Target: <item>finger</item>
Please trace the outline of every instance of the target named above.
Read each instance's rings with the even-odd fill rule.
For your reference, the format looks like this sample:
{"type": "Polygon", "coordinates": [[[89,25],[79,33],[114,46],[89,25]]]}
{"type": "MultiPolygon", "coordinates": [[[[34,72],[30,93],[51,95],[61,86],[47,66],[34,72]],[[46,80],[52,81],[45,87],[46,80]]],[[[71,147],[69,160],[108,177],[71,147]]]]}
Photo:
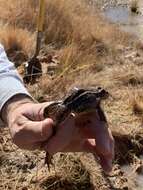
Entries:
{"type": "Polygon", "coordinates": [[[36,104],[35,105],[30,108],[32,109],[27,110],[26,117],[27,117],[31,120],[36,121],[41,121],[45,119],[44,116],[44,111],[45,107],[49,106],[52,102],[44,102],[46,103],[36,104]],[[32,113],[34,114],[31,114],[32,113]]]}
{"type": "Polygon", "coordinates": [[[46,119],[40,122],[26,121],[25,121],[21,128],[19,126],[19,130],[16,131],[13,139],[14,143],[18,145],[18,146],[22,148],[26,146],[27,145],[34,144],[38,142],[41,142],[46,140],[52,135],[53,127],[53,121],[50,119],[46,119]]]}
{"type": "Polygon", "coordinates": [[[48,102],[45,102],[40,105],[42,105],[41,108],[39,115],[40,115],[40,119],[43,120],[45,119],[44,115],[44,111],[46,107],[47,107],[54,102],[52,101],[48,102]]]}
{"type": "Polygon", "coordinates": [[[44,121],[36,122],[29,122],[29,125],[27,126],[27,130],[29,130],[29,133],[32,132],[30,133],[32,134],[28,134],[32,137],[31,141],[36,142],[38,142],[48,140],[49,136],[50,138],[53,132],[53,120],[48,118],[49,119],[42,120],[44,121]]]}

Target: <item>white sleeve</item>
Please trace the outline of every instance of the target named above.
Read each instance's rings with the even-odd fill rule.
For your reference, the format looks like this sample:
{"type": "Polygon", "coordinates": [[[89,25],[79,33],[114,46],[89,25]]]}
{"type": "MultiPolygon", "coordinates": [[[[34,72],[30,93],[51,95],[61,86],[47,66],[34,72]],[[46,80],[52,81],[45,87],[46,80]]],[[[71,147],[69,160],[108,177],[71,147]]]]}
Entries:
{"type": "Polygon", "coordinates": [[[13,96],[17,94],[25,94],[31,97],[30,95],[24,86],[23,82],[17,71],[14,66],[14,64],[10,61],[8,59],[4,49],[2,45],[0,43],[0,112],[5,103],[13,96]]]}

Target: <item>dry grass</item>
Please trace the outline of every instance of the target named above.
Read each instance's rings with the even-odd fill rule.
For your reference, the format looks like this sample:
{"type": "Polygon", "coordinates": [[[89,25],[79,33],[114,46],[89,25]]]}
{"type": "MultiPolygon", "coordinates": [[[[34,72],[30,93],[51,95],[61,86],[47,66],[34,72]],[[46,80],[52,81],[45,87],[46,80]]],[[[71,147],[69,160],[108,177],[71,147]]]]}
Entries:
{"type": "Polygon", "coordinates": [[[142,89],[140,90],[134,90],[132,95],[128,96],[130,97],[130,102],[132,109],[133,113],[136,115],[141,117],[142,119],[143,115],[143,94],[141,93],[143,93],[142,89]]]}
{"type": "MultiPolygon", "coordinates": [[[[34,0],[26,0],[19,1],[15,0],[11,0],[3,1],[4,0],[0,1],[0,13],[1,11],[0,19],[5,23],[7,23],[13,26],[25,28],[32,30],[33,30],[35,26],[36,16],[36,12],[34,4],[34,0]]],[[[38,2],[37,0],[35,1],[38,2]]]]}
{"type": "MultiPolygon", "coordinates": [[[[76,86],[80,87],[97,86],[103,86],[113,95],[104,105],[108,117],[109,123],[113,131],[122,132],[117,139],[120,146],[116,152],[116,162],[121,159],[123,161],[124,154],[128,151],[140,154],[135,143],[130,140],[135,137],[131,133],[142,135],[141,122],[135,114],[142,115],[143,111],[142,95],[140,95],[139,89],[143,87],[142,68],[142,64],[136,64],[135,57],[129,57],[129,55],[137,51],[136,44],[133,37],[120,31],[117,27],[111,25],[102,17],[98,11],[93,12],[86,6],[82,0],[46,0],[45,30],[42,47],[42,52],[40,55],[53,53],[58,55],[59,63],[58,71],[51,77],[45,74],[36,84],[27,86],[32,95],[39,100],[43,99],[50,100],[58,99],[64,96],[70,88],[76,86]]],[[[56,161],[56,172],[53,168],[50,175],[45,167],[40,167],[44,157],[42,153],[32,153],[22,152],[15,148],[11,150],[11,144],[8,136],[8,131],[6,131],[5,140],[0,141],[0,174],[2,177],[0,183],[2,190],[11,189],[29,190],[36,189],[56,189],[60,190],[95,189],[105,190],[116,189],[123,189],[123,185],[126,178],[120,174],[116,175],[115,180],[108,177],[97,167],[94,159],[84,155],[76,156],[69,156],[66,160],[64,156],[56,161]]],[[[36,33],[35,34],[37,7],[38,1],[30,0],[0,0],[0,17],[1,21],[0,40],[4,45],[7,51],[12,51],[14,55],[17,51],[21,51],[30,57],[34,50],[36,33]]],[[[142,144],[141,139],[134,139],[142,144]]],[[[142,58],[143,53],[140,47],[141,54],[140,58],[142,58]]],[[[0,137],[2,137],[4,133],[1,132],[0,137]]]]}
{"type": "Polygon", "coordinates": [[[4,24],[1,24],[0,36],[0,40],[1,42],[4,46],[7,52],[22,51],[28,55],[29,55],[33,52],[31,51],[35,48],[33,47],[35,44],[33,34],[26,29],[23,29],[16,27],[4,24]]]}
{"type": "Polygon", "coordinates": [[[94,188],[91,182],[89,172],[87,171],[82,163],[79,158],[76,158],[72,155],[65,155],[61,154],[58,160],[57,169],[56,173],[54,172],[52,173],[54,174],[49,177],[44,179],[40,182],[40,187],[42,187],[44,189],[54,190],[58,189],[63,190],[78,190],[76,189],[82,190],[86,189],[93,190],[94,188]]]}
{"type": "MultiPolygon", "coordinates": [[[[59,48],[62,46],[68,46],[72,44],[77,47],[76,54],[80,53],[80,51],[84,52],[84,56],[89,54],[94,55],[94,59],[96,54],[101,56],[109,50],[108,43],[112,44],[112,45],[118,42],[122,43],[127,40],[127,36],[121,32],[120,32],[115,28],[111,27],[107,24],[105,20],[100,17],[98,11],[95,16],[86,5],[82,1],[78,1],[62,0],[61,1],[55,0],[50,0],[45,2],[47,3],[46,8],[47,6],[45,21],[45,36],[44,36],[46,44],[51,44],[57,48],[59,48]]],[[[14,0],[15,1],[8,0],[5,6],[5,2],[3,1],[0,2],[1,19],[5,25],[5,23],[14,26],[14,27],[25,28],[31,31],[35,30],[37,7],[38,2],[36,2],[25,0],[20,1],[14,0]],[[7,9],[4,8],[7,7],[7,9]]]]}

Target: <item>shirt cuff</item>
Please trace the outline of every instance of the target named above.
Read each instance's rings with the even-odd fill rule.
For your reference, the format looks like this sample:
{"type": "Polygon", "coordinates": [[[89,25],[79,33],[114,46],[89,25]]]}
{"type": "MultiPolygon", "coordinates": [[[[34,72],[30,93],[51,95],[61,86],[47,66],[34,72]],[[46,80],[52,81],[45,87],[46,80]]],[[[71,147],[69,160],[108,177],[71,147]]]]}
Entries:
{"type": "Polygon", "coordinates": [[[32,99],[31,95],[28,92],[24,86],[21,80],[19,78],[19,80],[15,78],[12,76],[6,76],[8,77],[4,77],[0,79],[0,113],[2,109],[5,104],[9,99],[18,94],[24,94],[28,96],[32,99]]]}

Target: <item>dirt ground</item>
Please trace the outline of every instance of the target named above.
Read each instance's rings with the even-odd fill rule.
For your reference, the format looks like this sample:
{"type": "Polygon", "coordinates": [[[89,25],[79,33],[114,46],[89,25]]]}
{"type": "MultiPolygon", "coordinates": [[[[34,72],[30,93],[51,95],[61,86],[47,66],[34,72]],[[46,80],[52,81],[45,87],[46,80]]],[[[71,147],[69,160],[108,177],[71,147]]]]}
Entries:
{"type": "MultiPolygon", "coordinates": [[[[115,157],[113,170],[110,175],[106,175],[95,160],[92,154],[80,153],[74,153],[65,154],[59,153],[54,156],[54,164],[49,172],[44,163],[45,152],[35,151],[33,152],[20,150],[12,142],[7,128],[0,128],[0,190],[92,190],[96,189],[105,190],[143,190],[143,179],[143,77],[142,73],[143,69],[143,42],[131,35],[123,32],[116,26],[108,23],[105,18],[101,18],[100,14],[91,13],[88,9],[83,7],[82,1],[76,2],[66,1],[62,0],[60,6],[56,0],[51,0],[48,2],[48,14],[47,18],[48,26],[45,32],[42,49],[39,56],[42,66],[43,75],[33,84],[26,85],[31,94],[40,102],[54,100],[62,98],[69,90],[75,86],[80,87],[87,87],[102,86],[110,92],[111,96],[108,100],[102,103],[107,116],[109,124],[115,139],[115,157]],[[54,20],[55,23],[49,23],[49,20],[54,20]],[[86,21],[88,21],[88,25],[85,25],[86,21]],[[53,34],[52,30],[57,31],[53,34]],[[59,24],[59,15],[61,19],[59,24]],[[50,56],[54,59],[52,62],[50,56]],[[55,10],[57,14],[53,14],[55,10]]],[[[13,1],[13,8],[10,0],[7,1],[8,10],[5,10],[5,1],[0,1],[0,9],[1,13],[0,18],[5,23],[1,25],[0,38],[5,47],[9,57],[16,65],[20,74],[23,78],[24,73],[23,64],[21,64],[31,56],[34,50],[34,30],[35,24],[31,22],[29,26],[28,22],[27,15],[35,17],[36,11],[36,6],[32,0],[30,5],[32,8],[29,12],[29,2],[25,0],[23,8],[21,12],[21,6],[17,0],[13,1]],[[20,19],[15,20],[18,10],[20,19]],[[23,14],[24,7],[27,12],[23,14]],[[18,27],[13,29],[13,25],[18,27]],[[12,17],[8,16],[12,14],[12,17]]]]}

